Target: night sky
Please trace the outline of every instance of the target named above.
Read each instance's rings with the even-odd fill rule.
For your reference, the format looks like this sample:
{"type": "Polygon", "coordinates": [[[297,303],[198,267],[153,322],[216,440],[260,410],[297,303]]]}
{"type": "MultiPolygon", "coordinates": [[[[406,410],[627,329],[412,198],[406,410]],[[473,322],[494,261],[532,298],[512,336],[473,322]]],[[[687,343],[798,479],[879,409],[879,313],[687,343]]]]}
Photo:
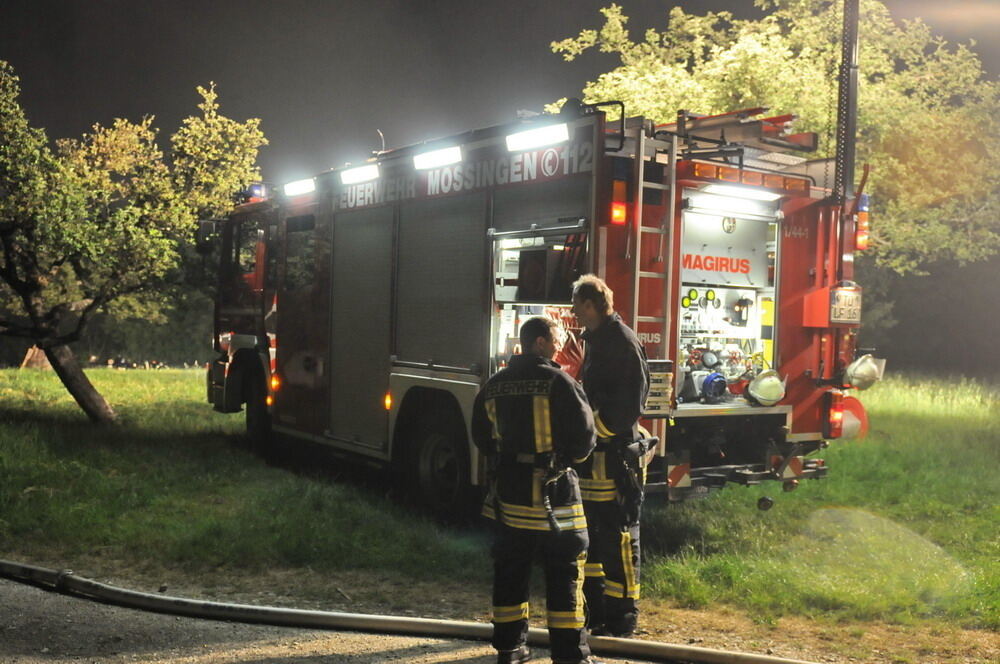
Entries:
{"type": "MultiPolygon", "coordinates": [[[[592,53],[570,64],[550,52],[549,43],[602,23],[597,10],[612,0],[245,0],[94,0],[71,2],[40,0],[0,0],[0,58],[12,63],[22,80],[22,102],[33,125],[46,128],[51,138],[80,135],[96,122],[108,125],[114,117],[140,118],[151,113],[165,137],[174,131],[182,118],[197,111],[195,85],[217,82],[223,113],[234,118],[260,117],[271,144],[259,156],[265,180],[282,183],[350,162],[362,161],[381,145],[375,129],[382,129],[390,148],[514,119],[517,109],[541,110],[543,103],[580,93],[583,83],[617,64],[613,56],[592,53]]],[[[994,37],[1000,32],[1000,1],[894,0],[887,3],[897,17],[922,16],[938,34],[953,42],[984,41],[977,49],[993,77],[1000,71],[1000,45],[994,37]]],[[[671,0],[621,0],[636,39],[646,27],[663,27],[671,0]]],[[[688,12],[730,8],[743,18],[758,15],[751,1],[680,1],[688,12]]]]}

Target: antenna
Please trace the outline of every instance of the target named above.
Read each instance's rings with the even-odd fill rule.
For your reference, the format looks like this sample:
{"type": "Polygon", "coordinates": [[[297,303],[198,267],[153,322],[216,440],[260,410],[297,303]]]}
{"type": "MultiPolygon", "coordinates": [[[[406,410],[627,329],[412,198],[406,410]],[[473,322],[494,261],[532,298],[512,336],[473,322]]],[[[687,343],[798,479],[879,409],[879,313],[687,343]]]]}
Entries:
{"type": "Polygon", "coordinates": [[[374,154],[379,155],[385,152],[385,138],[383,132],[377,128],[376,130],[381,140],[381,149],[374,154]]]}

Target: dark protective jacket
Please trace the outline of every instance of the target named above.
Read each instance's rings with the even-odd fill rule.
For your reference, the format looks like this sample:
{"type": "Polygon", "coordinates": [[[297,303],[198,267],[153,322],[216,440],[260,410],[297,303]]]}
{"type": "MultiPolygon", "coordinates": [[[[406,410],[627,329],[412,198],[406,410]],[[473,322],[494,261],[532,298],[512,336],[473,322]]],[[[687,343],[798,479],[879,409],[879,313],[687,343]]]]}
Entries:
{"type": "MultiPolygon", "coordinates": [[[[542,498],[545,479],[551,467],[559,469],[586,459],[594,448],[595,436],[593,416],[582,388],[555,363],[540,356],[525,354],[512,357],[509,366],[489,379],[477,396],[473,409],[472,426],[473,440],[480,451],[490,459],[495,475],[495,481],[482,512],[490,518],[499,518],[508,526],[533,530],[551,530],[542,498]]],[[[570,470],[558,479],[549,493],[554,514],[561,530],[579,530],[587,528],[576,473],[570,470]]]]}
{"type": "Polygon", "coordinates": [[[614,478],[620,473],[619,464],[611,462],[606,455],[621,452],[611,447],[612,442],[631,443],[637,436],[637,423],[642,411],[649,389],[649,372],[644,349],[633,331],[614,313],[597,329],[584,331],[582,337],[586,343],[585,354],[581,372],[583,386],[593,410],[598,440],[597,450],[588,461],[578,466],[584,500],[609,501],[618,499],[614,478]]]}
{"type": "Polygon", "coordinates": [[[585,392],[594,411],[598,437],[605,438],[633,435],[648,393],[649,377],[645,351],[635,334],[615,312],[599,327],[593,331],[585,330],[581,336],[586,342],[585,355],[581,375],[585,392]]]}

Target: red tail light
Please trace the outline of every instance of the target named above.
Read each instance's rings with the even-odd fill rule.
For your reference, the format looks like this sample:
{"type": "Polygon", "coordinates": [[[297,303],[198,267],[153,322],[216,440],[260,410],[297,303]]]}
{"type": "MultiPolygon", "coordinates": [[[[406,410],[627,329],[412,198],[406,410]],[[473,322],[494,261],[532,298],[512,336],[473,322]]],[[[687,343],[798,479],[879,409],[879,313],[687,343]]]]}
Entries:
{"type": "Polygon", "coordinates": [[[834,389],[826,393],[827,420],[824,432],[824,438],[840,438],[843,434],[844,410],[844,392],[834,389]]]}

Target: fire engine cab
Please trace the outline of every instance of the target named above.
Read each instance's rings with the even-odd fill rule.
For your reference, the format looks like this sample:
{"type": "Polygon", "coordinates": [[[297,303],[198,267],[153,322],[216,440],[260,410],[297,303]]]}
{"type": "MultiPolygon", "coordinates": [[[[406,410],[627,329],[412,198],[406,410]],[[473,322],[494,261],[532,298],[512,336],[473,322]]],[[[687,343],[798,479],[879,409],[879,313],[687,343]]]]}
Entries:
{"type": "Polygon", "coordinates": [[[793,489],[799,479],[824,477],[828,467],[812,453],[864,427],[864,411],[847,390],[867,388],[881,377],[882,362],[855,352],[863,289],[853,281],[853,256],[867,242],[867,201],[863,193],[841,201],[814,182],[804,154],[816,149],[817,135],[791,132],[792,115],[769,117],[761,107],[706,118],[682,111],[674,124],[656,126],[641,117],[626,118],[620,102],[590,105],[570,101],[560,112],[379,153],[364,165],[327,171],[240,206],[216,226],[221,238],[220,288],[215,310],[215,359],[208,371],[208,399],[219,412],[245,411],[249,436],[275,455],[292,439],[310,440],[401,471],[431,507],[454,505],[469,488],[484,482],[484,466],[468,435],[473,400],[482,383],[517,351],[518,325],[529,316],[546,315],[560,322],[566,343],[556,360],[575,375],[583,352],[578,324],[570,313],[572,283],[582,274],[595,273],[614,289],[615,308],[637,333],[649,357],[652,385],[642,424],[661,441],[647,464],[648,488],[680,501],[732,482],[747,485],[773,480],[793,489]]]}

